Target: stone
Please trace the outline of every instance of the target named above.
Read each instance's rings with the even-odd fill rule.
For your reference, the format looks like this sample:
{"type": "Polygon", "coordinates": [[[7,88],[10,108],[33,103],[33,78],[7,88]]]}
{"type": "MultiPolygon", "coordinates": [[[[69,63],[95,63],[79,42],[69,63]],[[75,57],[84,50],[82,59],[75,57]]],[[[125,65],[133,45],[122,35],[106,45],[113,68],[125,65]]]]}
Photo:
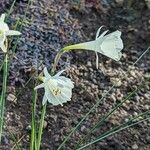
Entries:
{"type": "Polygon", "coordinates": [[[132,149],[135,150],[139,149],[138,148],[138,146],[139,145],[136,144],[132,145],[132,149]]]}
{"type": "Polygon", "coordinates": [[[124,0],[115,0],[116,3],[121,6],[123,5],[124,0]]]}

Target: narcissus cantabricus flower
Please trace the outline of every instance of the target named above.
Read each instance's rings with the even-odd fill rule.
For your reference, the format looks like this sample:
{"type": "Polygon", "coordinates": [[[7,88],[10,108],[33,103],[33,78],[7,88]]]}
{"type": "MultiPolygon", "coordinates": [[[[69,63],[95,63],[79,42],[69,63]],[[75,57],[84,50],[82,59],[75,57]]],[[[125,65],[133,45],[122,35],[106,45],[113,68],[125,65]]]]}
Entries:
{"type": "Polygon", "coordinates": [[[57,75],[51,76],[48,72],[46,66],[44,69],[44,77],[40,77],[43,82],[43,83],[39,85],[34,88],[35,90],[40,88],[44,88],[45,90],[45,92],[42,103],[44,105],[47,101],[48,99],[48,102],[54,105],[59,105],[59,104],[63,106],[63,103],[67,103],[66,102],[71,100],[72,94],[72,90],[74,86],[72,81],[70,79],[63,76],[60,76],[63,71],[64,73],[64,70],[61,71],[56,74],[57,75]]]}
{"type": "Polygon", "coordinates": [[[5,18],[5,14],[2,14],[0,18],[0,47],[5,54],[7,52],[7,48],[5,44],[6,38],[8,36],[19,35],[22,34],[18,31],[13,30],[9,30],[9,29],[8,25],[4,22],[5,18]]]}
{"type": "Polygon", "coordinates": [[[83,43],[76,44],[64,47],[62,50],[65,52],[70,51],[68,50],[79,49],[83,49],[95,51],[97,54],[97,52],[102,54],[114,60],[119,61],[122,55],[121,51],[123,48],[123,43],[121,37],[121,32],[117,30],[117,31],[111,33],[106,35],[106,34],[108,31],[108,30],[103,32],[99,37],[99,34],[102,27],[100,27],[97,32],[96,37],[96,39],[95,40],[83,43]]]}

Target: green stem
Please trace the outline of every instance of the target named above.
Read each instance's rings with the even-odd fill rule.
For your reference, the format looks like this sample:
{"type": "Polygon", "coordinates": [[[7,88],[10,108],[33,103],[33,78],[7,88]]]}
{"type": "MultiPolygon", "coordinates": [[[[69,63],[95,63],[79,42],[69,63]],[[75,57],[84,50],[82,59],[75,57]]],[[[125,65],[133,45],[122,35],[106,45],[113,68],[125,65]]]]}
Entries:
{"type": "Polygon", "coordinates": [[[8,54],[5,54],[4,63],[3,70],[4,68],[3,73],[3,80],[2,91],[1,95],[0,106],[1,110],[0,111],[0,144],[1,142],[2,132],[3,128],[4,116],[5,102],[6,92],[7,86],[7,82],[8,68],[8,54]]]}
{"type": "MultiPolygon", "coordinates": [[[[41,139],[43,130],[44,120],[46,112],[47,101],[46,104],[43,106],[42,111],[40,122],[39,130],[38,133],[38,137],[36,145],[37,143],[37,150],[40,150],[41,139]]],[[[58,64],[59,60],[63,53],[62,51],[59,51],[56,56],[54,60],[54,64],[52,70],[51,69],[51,74],[53,74],[55,72],[56,68],[56,67],[58,64]]]]}
{"type": "Polygon", "coordinates": [[[37,150],[37,145],[35,144],[37,139],[36,138],[36,126],[35,122],[36,124],[35,120],[36,108],[37,92],[38,91],[34,91],[33,94],[32,109],[32,122],[31,129],[32,129],[31,133],[31,137],[30,150],[34,150],[34,148],[35,146],[35,150],[37,150]]]}
{"type": "Polygon", "coordinates": [[[37,150],[40,150],[41,139],[43,130],[44,120],[46,112],[47,101],[46,103],[43,107],[41,116],[39,129],[38,133],[37,146],[37,150]]]}
{"type": "Polygon", "coordinates": [[[58,64],[60,58],[64,52],[61,50],[60,50],[57,54],[54,60],[54,62],[51,72],[52,75],[55,71],[56,69],[56,67],[58,64]]]}

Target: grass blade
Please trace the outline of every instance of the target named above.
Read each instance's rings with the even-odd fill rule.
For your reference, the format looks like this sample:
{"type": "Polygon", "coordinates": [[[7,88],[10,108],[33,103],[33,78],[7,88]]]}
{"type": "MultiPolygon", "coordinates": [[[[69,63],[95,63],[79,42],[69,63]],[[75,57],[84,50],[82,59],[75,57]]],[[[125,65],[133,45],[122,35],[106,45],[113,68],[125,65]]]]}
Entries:
{"type": "Polygon", "coordinates": [[[16,2],[16,0],[14,0],[7,14],[7,18],[6,19],[9,17],[13,10],[13,8],[16,2]]]}
{"type": "Polygon", "coordinates": [[[46,111],[47,101],[46,104],[43,106],[42,111],[40,122],[39,130],[38,133],[37,146],[37,150],[40,150],[41,140],[42,135],[43,131],[44,121],[46,111]]]}
{"type": "Polygon", "coordinates": [[[140,120],[135,122],[133,122],[141,116],[144,116],[150,113],[150,109],[149,111],[147,111],[129,120],[128,122],[116,127],[115,127],[112,129],[106,132],[100,136],[96,138],[96,139],[89,143],[77,149],[77,150],[81,150],[91,145],[104,139],[107,138],[107,137],[119,132],[133,126],[146,120],[150,119],[150,117],[143,119],[140,120]]]}
{"type": "Polygon", "coordinates": [[[4,117],[5,103],[6,93],[7,87],[7,83],[8,69],[8,54],[5,54],[4,64],[3,69],[3,81],[2,90],[0,102],[0,142],[1,144],[1,140],[3,128],[4,117]]]}
{"type": "Polygon", "coordinates": [[[31,139],[30,146],[30,150],[37,150],[37,144],[35,143],[37,143],[36,139],[37,141],[36,132],[36,123],[35,119],[36,109],[36,105],[37,95],[37,91],[33,91],[33,92],[32,96],[33,94],[32,102],[32,118],[31,133],[31,139]]]}

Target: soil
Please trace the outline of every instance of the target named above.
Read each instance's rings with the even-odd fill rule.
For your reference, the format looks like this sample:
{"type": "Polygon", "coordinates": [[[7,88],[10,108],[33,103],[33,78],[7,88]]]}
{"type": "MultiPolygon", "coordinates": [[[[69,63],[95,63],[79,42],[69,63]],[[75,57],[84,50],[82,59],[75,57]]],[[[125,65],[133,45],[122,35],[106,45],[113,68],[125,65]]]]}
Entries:
{"type": "MultiPolygon", "coordinates": [[[[79,128],[66,143],[63,149],[70,150],[74,149],[78,141],[87,134],[88,130],[110,110],[132,91],[139,86],[145,77],[150,77],[150,51],[146,53],[138,63],[134,67],[133,64],[149,46],[150,40],[150,14],[148,2],[137,0],[85,0],[81,1],[77,0],[46,0],[34,1],[30,3],[26,0],[16,0],[13,8],[9,16],[6,21],[11,28],[15,28],[16,21],[18,23],[17,30],[20,30],[22,34],[21,37],[13,39],[10,45],[9,54],[10,58],[8,88],[6,106],[4,131],[0,148],[2,150],[9,149],[7,150],[16,149],[11,133],[14,134],[22,150],[28,150],[30,143],[31,121],[32,95],[32,88],[33,90],[35,72],[41,72],[44,65],[50,69],[56,54],[60,49],[67,45],[94,40],[97,29],[103,25],[103,31],[108,29],[112,32],[119,29],[122,33],[122,37],[124,44],[123,55],[120,61],[116,62],[99,54],[99,68],[96,70],[95,59],[95,53],[88,51],[75,51],[65,54],[60,61],[57,70],[69,68],[64,74],[73,80],[75,84],[72,100],[64,105],[64,107],[48,105],[45,120],[45,125],[41,147],[42,150],[56,150],[64,139],[96,102],[98,97],[101,98],[103,94],[115,83],[115,87],[109,94],[100,104],[94,112],[92,112],[79,128]],[[17,42],[16,50],[14,47],[17,42]],[[120,79],[120,82],[116,82],[120,79]]],[[[107,138],[85,149],[88,150],[126,150],[131,149],[146,150],[150,150],[150,122],[149,120],[107,138]]],[[[86,140],[90,141],[113,127],[127,121],[129,117],[135,116],[150,109],[150,83],[148,82],[118,110],[106,121],[102,128],[98,129],[86,140]]],[[[14,0],[1,0],[0,14],[9,11],[14,0]]],[[[41,102],[43,91],[38,91],[37,114],[37,119],[41,113],[41,102]]],[[[0,90],[2,85],[2,70],[0,76],[0,90]]],[[[3,59],[3,53],[0,51],[0,58],[1,64],[3,59]]]]}

